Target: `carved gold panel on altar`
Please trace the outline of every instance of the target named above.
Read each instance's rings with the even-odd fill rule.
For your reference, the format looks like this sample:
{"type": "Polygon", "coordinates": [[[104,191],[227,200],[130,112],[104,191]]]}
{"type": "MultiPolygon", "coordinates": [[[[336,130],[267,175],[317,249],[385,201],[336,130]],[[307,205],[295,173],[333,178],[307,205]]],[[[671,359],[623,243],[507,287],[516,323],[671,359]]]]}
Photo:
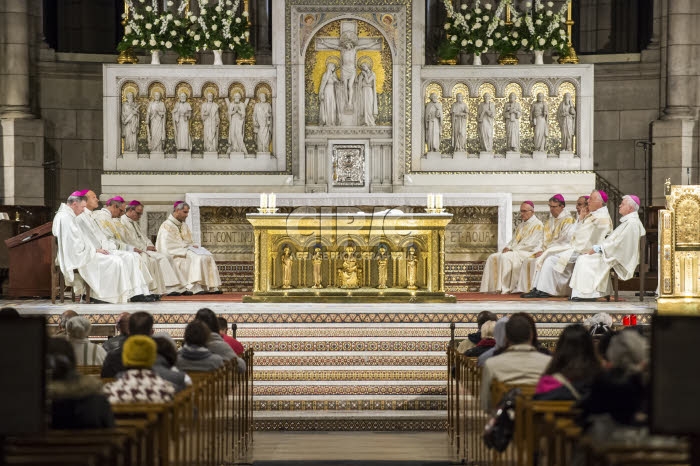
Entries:
{"type": "Polygon", "coordinates": [[[659,213],[660,272],[660,283],[658,309],[660,313],[700,313],[700,186],[672,186],[666,181],[666,208],[659,213]]]}
{"type": "Polygon", "coordinates": [[[258,302],[303,301],[350,302],[437,302],[454,301],[454,297],[445,294],[445,228],[452,219],[452,214],[389,214],[385,213],[344,215],[309,212],[286,214],[247,214],[247,219],[254,227],[254,295],[245,299],[258,302]]]}

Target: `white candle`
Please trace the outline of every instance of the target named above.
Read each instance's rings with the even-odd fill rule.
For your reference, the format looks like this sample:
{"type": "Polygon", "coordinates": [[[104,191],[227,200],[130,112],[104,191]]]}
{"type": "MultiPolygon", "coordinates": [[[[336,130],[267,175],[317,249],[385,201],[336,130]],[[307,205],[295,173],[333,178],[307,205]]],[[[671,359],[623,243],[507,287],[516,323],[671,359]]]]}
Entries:
{"type": "Polygon", "coordinates": [[[269,207],[273,209],[276,208],[276,196],[274,193],[270,193],[269,195],[268,202],[269,207]]]}
{"type": "Polygon", "coordinates": [[[428,193],[427,198],[427,208],[429,209],[433,209],[434,207],[434,196],[432,193],[428,193]]]}
{"type": "Polygon", "coordinates": [[[262,193],[260,197],[260,208],[263,209],[267,208],[268,204],[268,197],[266,193],[262,193]]]}
{"type": "Polygon", "coordinates": [[[443,195],[441,194],[437,194],[436,197],[436,208],[438,209],[442,209],[443,207],[443,195]]]}

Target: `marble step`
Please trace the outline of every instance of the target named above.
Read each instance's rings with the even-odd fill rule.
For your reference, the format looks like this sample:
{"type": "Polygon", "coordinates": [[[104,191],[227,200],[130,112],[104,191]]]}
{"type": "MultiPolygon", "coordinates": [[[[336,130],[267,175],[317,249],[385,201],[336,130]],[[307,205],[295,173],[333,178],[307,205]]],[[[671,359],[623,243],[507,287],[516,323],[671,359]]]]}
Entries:
{"type": "Polygon", "coordinates": [[[256,395],[254,399],[254,410],[259,411],[337,411],[400,410],[447,410],[447,397],[440,395],[344,395],[334,396],[326,395],[316,396],[312,395],[290,396],[256,395]]]}
{"type": "Polygon", "coordinates": [[[260,352],[255,354],[255,361],[256,367],[267,366],[284,366],[288,367],[297,366],[415,366],[421,367],[430,366],[446,366],[447,356],[441,353],[419,352],[408,354],[404,352],[320,352],[311,353],[303,352],[260,352]]]}
{"type": "Polygon", "coordinates": [[[373,367],[345,366],[341,368],[330,366],[303,366],[291,368],[270,368],[263,366],[256,366],[254,373],[254,382],[267,381],[289,380],[306,381],[349,381],[347,382],[386,380],[396,381],[415,380],[434,380],[447,381],[447,367],[430,366],[423,368],[400,366],[377,366],[373,367]]]}
{"type": "MultiPolygon", "coordinates": [[[[270,324],[262,327],[254,325],[241,325],[238,329],[237,338],[246,340],[271,338],[276,339],[302,337],[324,337],[328,336],[345,337],[424,337],[438,337],[449,339],[450,335],[449,324],[429,324],[417,326],[407,326],[403,324],[372,324],[360,326],[353,324],[309,324],[302,327],[283,324],[270,324]]],[[[455,331],[456,337],[463,338],[476,329],[476,324],[460,324],[455,331]]]]}
{"type": "Polygon", "coordinates": [[[281,430],[296,431],[310,431],[314,430],[325,431],[445,431],[447,427],[447,412],[443,410],[436,411],[418,410],[392,411],[375,411],[371,410],[349,411],[327,410],[329,411],[254,411],[253,416],[255,429],[259,431],[281,430]]]}
{"type": "Polygon", "coordinates": [[[415,339],[395,337],[375,338],[359,338],[349,339],[328,337],[324,339],[310,338],[282,340],[278,339],[271,341],[249,340],[240,340],[248,348],[252,348],[256,353],[261,352],[286,351],[305,352],[328,351],[382,351],[433,352],[445,353],[450,340],[443,338],[427,338],[415,339]]]}
{"type": "Polygon", "coordinates": [[[409,395],[413,396],[436,395],[446,395],[446,385],[444,381],[427,381],[416,380],[412,381],[354,381],[351,385],[344,381],[277,381],[255,382],[254,387],[254,397],[271,395],[279,398],[285,396],[298,396],[349,395],[353,396],[360,395],[409,395]]]}

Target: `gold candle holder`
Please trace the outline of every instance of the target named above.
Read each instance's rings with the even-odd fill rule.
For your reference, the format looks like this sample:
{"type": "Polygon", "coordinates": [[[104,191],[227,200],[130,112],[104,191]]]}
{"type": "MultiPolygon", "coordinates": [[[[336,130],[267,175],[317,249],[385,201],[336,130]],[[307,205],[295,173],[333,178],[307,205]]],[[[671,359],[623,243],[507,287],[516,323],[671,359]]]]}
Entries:
{"type": "Polygon", "coordinates": [[[574,25],[574,21],[572,19],[572,6],[573,0],[569,0],[567,10],[567,20],[565,24],[567,25],[567,41],[568,53],[558,59],[558,63],[563,64],[579,64],[579,59],[574,48],[571,40],[572,30],[572,26],[574,25]]]}
{"type": "Polygon", "coordinates": [[[278,209],[279,208],[257,208],[258,212],[261,214],[273,214],[277,213],[278,209]]]}
{"type": "Polygon", "coordinates": [[[443,208],[426,208],[425,211],[429,214],[440,214],[445,212],[445,209],[443,208]]]}
{"type": "MultiPolygon", "coordinates": [[[[133,49],[130,47],[120,52],[117,61],[120,64],[133,64],[138,63],[139,60],[133,52],[133,49]]],[[[129,10],[128,5],[126,1],[124,1],[124,17],[121,22],[122,27],[127,25],[129,14],[129,10]]]]}
{"type": "MultiPolygon", "coordinates": [[[[256,61],[255,56],[248,58],[236,58],[235,61],[237,65],[255,65],[256,61]]],[[[243,6],[243,10],[246,15],[247,24],[246,29],[250,35],[250,23],[249,0],[244,0],[243,6]]],[[[249,42],[249,34],[247,41],[249,42]]]]}

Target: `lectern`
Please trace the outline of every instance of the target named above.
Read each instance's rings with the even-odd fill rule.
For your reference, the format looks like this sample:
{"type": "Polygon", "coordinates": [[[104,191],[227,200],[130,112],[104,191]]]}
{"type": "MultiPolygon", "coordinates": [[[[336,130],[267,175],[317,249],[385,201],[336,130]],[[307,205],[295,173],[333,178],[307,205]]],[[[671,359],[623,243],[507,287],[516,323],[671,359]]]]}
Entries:
{"type": "Polygon", "coordinates": [[[52,264],[51,245],[53,240],[52,231],[52,221],[40,226],[6,240],[4,240],[9,252],[9,283],[8,296],[16,297],[51,296],[51,270],[52,264]]]}

